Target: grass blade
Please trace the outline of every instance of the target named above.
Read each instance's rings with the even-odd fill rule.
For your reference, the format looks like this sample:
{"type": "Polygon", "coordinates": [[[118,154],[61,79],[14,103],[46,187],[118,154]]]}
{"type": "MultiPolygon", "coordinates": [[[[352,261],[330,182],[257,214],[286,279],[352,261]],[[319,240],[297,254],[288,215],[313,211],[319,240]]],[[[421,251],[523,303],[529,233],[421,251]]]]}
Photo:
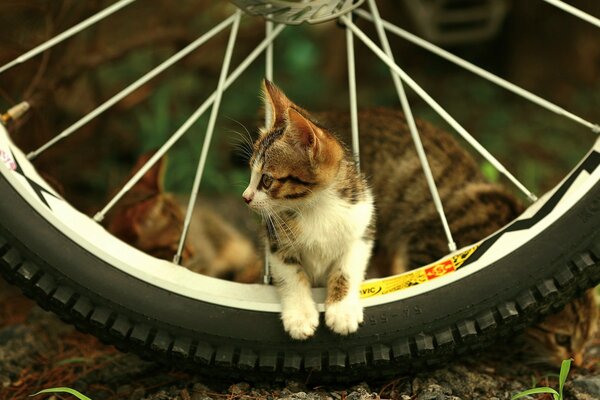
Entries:
{"type": "Polygon", "coordinates": [[[572,360],[573,359],[568,359],[562,361],[559,378],[559,393],[560,399],[562,399],[563,393],[563,387],[565,383],[569,373],[572,360]]]}
{"type": "Polygon", "coordinates": [[[30,397],[36,396],[41,394],[56,393],[65,393],[70,394],[76,397],[81,400],[93,400],[78,391],[67,387],[58,387],[54,388],[50,388],[42,390],[34,394],[30,395],[30,397]]]}
{"type": "Polygon", "coordinates": [[[531,394],[537,394],[548,393],[552,394],[555,398],[556,399],[558,398],[559,394],[557,391],[549,387],[538,387],[540,388],[535,388],[524,391],[517,394],[511,397],[511,400],[513,400],[527,396],[531,394]]]}

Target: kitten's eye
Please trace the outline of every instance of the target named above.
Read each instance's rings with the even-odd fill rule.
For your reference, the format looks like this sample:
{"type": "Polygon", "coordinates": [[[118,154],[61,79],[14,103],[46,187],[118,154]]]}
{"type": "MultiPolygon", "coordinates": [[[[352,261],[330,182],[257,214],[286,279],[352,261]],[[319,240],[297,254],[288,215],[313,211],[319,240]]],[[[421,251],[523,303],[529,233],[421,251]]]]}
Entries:
{"type": "Polygon", "coordinates": [[[264,188],[267,189],[270,187],[273,181],[273,178],[268,175],[264,174],[263,173],[261,180],[261,182],[264,188]]]}
{"type": "Polygon", "coordinates": [[[555,336],[555,340],[558,345],[562,346],[566,346],[570,344],[570,337],[567,335],[560,334],[556,334],[555,336]]]}

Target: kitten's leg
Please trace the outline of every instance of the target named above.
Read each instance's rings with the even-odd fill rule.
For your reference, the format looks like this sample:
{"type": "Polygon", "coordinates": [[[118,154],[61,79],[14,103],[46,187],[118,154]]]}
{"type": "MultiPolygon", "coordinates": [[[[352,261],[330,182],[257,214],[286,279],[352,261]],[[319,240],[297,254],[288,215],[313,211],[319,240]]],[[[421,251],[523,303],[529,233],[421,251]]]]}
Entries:
{"type": "Polygon", "coordinates": [[[359,294],[360,285],[364,278],[372,247],[372,242],[368,242],[363,240],[358,240],[350,247],[346,253],[332,269],[330,272],[328,280],[325,318],[327,326],[335,332],[344,335],[354,332],[358,329],[359,324],[363,322],[363,309],[360,303],[359,294]]]}
{"type": "Polygon", "coordinates": [[[289,333],[292,338],[301,340],[306,339],[314,334],[319,322],[319,314],[315,303],[312,298],[310,281],[300,264],[295,258],[283,258],[277,254],[270,254],[269,261],[270,261],[274,282],[278,289],[282,306],[282,319],[285,331],[289,333]]]}

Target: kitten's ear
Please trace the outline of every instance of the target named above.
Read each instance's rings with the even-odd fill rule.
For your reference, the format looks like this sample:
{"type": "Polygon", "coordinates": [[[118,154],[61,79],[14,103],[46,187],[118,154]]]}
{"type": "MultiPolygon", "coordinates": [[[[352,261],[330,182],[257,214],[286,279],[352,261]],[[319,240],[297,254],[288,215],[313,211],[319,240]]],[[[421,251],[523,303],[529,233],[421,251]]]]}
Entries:
{"type": "Polygon", "coordinates": [[[289,108],[287,112],[288,118],[288,124],[290,135],[292,135],[295,142],[304,148],[309,148],[315,150],[318,148],[318,142],[319,128],[307,118],[293,108],[289,108]]]}
{"type": "MultiPolygon", "coordinates": [[[[163,185],[166,166],[166,157],[161,157],[154,166],[151,167],[135,186],[137,188],[142,188],[152,193],[158,194],[163,192],[163,185]]],[[[149,152],[141,155],[138,159],[135,166],[134,165],[132,176],[143,167],[144,164],[152,157],[153,153],[149,152]]]]}
{"type": "Polygon", "coordinates": [[[263,91],[265,115],[265,128],[269,130],[285,121],[286,112],[291,103],[291,102],[279,88],[267,79],[263,79],[263,91]]]}

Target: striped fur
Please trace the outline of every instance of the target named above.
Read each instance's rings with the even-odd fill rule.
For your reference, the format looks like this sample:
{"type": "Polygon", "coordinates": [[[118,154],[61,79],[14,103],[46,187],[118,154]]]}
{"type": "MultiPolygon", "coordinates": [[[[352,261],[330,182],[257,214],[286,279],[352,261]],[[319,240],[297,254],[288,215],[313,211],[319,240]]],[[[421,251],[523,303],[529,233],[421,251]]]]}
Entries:
{"type": "MultiPolygon", "coordinates": [[[[362,171],[368,178],[374,194],[377,213],[377,228],[370,273],[373,277],[400,273],[435,261],[448,253],[448,246],[441,222],[432,202],[430,193],[404,116],[401,112],[383,108],[359,110],[359,120],[362,171]]],[[[417,125],[454,239],[460,248],[482,239],[506,225],[523,211],[523,206],[512,194],[499,185],[486,182],[475,161],[450,134],[422,120],[417,120],[417,125]]],[[[350,122],[348,112],[324,112],[311,114],[324,125],[334,127],[344,141],[350,141],[350,122]]]]}

